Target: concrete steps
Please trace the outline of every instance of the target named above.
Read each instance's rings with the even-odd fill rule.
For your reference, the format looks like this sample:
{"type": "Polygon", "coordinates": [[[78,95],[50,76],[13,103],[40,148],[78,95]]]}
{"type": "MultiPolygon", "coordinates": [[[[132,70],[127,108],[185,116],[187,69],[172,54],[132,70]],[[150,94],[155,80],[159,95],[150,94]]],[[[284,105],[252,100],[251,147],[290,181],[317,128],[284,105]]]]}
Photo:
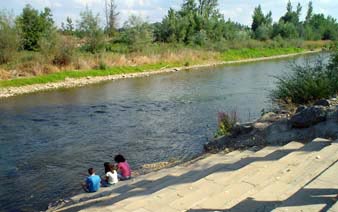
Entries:
{"type": "MultiPolygon", "coordinates": [[[[228,177],[232,176],[231,174],[235,172],[232,167],[231,169],[227,168],[233,165],[234,160],[223,163],[223,167],[221,167],[216,171],[209,175],[191,183],[186,183],[176,184],[163,189],[159,191],[154,193],[151,197],[142,197],[139,201],[135,202],[127,202],[124,208],[129,210],[133,210],[138,208],[143,205],[145,209],[153,211],[161,209],[168,202],[172,202],[169,206],[173,209],[182,208],[182,205],[187,204],[190,202],[196,202],[197,195],[201,198],[203,198],[209,194],[214,192],[222,188],[217,184],[207,178],[216,173],[222,173],[225,171],[229,172],[228,177]],[[176,208],[175,205],[179,205],[176,208]],[[192,196],[189,194],[194,194],[192,196]]],[[[278,147],[269,147],[254,153],[249,154],[249,155],[241,160],[234,162],[242,167],[250,163],[259,157],[263,157],[268,154],[275,151],[278,147]]],[[[219,163],[218,160],[213,160],[213,163],[219,163]]]]}
{"type": "Polygon", "coordinates": [[[170,168],[136,178],[132,181],[123,182],[117,187],[99,195],[89,197],[84,194],[75,197],[74,201],[78,198],[77,203],[58,209],[62,211],[140,211],[146,212],[165,211],[171,212],[186,211],[250,211],[319,211],[324,209],[333,212],[338,212],[336,201],[338,193],[338,161],[338,143],[323,139],[315,139],[314,141],[305,145],[298,142],[292,142],[282,147],[266,147],[257,152],[249,151],[240,152],[236,151],[228,154],[218,154],[207,157],[190,164],[170,168]]]}
{"type": "Polygon", "coordinates": [[[337,144],[325,147],[319,151],[315,151],[315,146],[320,147],[320,145],[326,145],[327,140],[321,140],[317,139],[317,140],[309,144],[302,149],[306,151],[295,152],[291,154],[269,167],[268,171],[273,171],[275,174],[269,179],[265,179],[264,182],[260,182],[255,188],[248,192],[227,203],[225,209],[232,211],[245,211],[246,208],[251,208],[255,211],[270,211],[286,199],[294,194],[303,186],[314,178],[329,166],[333,163],[334,156],[337,158],[338,148],[337,144]],[[276,168],[279,170],[274,170],[276,168]]]}
{"type": "Polygon", "coordinates": [[[326,169],[322,171],[317,178],[305,185],[275,209],[274,212],[297,211],[326,211],[329,209],[332,211],[337,209],[337,205],[334,206],[337,201],[338,189],[338,160],[336,156],[336,161],[332,165],[326,169]]]}
{"type": "Polygon", "coordinates": [[[162,170],[138,177],[129,181],[120,182],[112,188],[103,188],[98,192],[90,194],[84,193],[71,198],[71,204],[58,209],[59,211],[70,210],[71,208],[75,208],[79,205],[83,205],[83,201],[87,204],[98,202],[103,202],[114,199],[111,204],[119,205],[121,200],[135,201],[135,198],[153,193],[166,187],[175,184],[182,183],[182,179],[187,182],[191,181],[192,182],[202,175],[206,175],[215,171],[224,163],[232,163],[240,160],[253,153],[251,151],[236,151],[226,154],[221,153],[212,155],[197,161],[191,164],[178,166],[162,170]],[[207,170],[207,172],[201,172],[201,170],[207,170]]]}

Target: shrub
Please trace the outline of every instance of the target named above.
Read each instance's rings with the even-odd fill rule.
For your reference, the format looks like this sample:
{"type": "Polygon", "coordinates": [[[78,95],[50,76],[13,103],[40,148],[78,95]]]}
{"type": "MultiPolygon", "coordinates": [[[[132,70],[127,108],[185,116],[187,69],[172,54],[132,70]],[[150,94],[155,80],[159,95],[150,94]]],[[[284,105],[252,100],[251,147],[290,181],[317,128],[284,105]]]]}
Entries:
{"type": "Polygon", "coordinates": [[[322,58],[318,58],[316,62],[312,65],[309,61],[303,65],[293,65],[291,73],[282,75],[281,77],[277,77],[277,88],[272,91],[271,95],[274,100],[281,100],[288,104],[290,102],[298,104],[304,104],[323,98],[327,98],[334,95],[338,92],[338,58],[337,53],[332,55],[329,65],[324,64],[322,58]]]}
{"type": "Polygon", "coordinates": [[[80,34],[80,35],[85,37],[85,43],[83,46],[83,50],[88,51],[86,52],[97,53],[103,51],[105,47],[105,37],[103,31],[100,27],[100,21],[99,14],[95,15],[94,15],[92,11],[87,8],[86,9],[86,10],[80,13],[80,20],[78,23],[78,30],[80,34]]]}
{"type": "Polygon", "coordinates": [[[229,135],[232,129],[238,120],[237,114],[236,111],[234,111],[230,113],[223,112],[219,112],[218,115],[218,129],[215,135],[215,137],[229,135]]]}
{"type": "Polygon", "coordinates": [[[41,38],[39,41],[39,45],[40,51],[43,56],[45,59],[44,63],[52,64],[55,65],[60,66],[64,66],[68,65],[72,63],[75,52],[75,43],[71,37],[68,37],[62,36],[57,32],[54,31],[50,36],[41,38]]]}
{"type": "Polygon", "coordinates": [[[107,70],[108,68],[107,64],[103,61],[101,60],[100,60],[96,68],[99,70],[107,70]]]}
{"type": "Polygon", "coordinates": [[[72,39],[71,37],[61,37],[61,38],[57,44],[57,48],[52,62],[53,62],[54,65],[62,66],[66,66],[71,64],[74,58],[75,52],[75,43],[72,39]]]}
{"type": "Polygon", "coordinates": [[[12,15],[4,11],[0,11],[0,64],[4,64],[9,62],[15,57],[17,50],[19,46],[19,39],[17,33],[17,32],[12,15]]]}

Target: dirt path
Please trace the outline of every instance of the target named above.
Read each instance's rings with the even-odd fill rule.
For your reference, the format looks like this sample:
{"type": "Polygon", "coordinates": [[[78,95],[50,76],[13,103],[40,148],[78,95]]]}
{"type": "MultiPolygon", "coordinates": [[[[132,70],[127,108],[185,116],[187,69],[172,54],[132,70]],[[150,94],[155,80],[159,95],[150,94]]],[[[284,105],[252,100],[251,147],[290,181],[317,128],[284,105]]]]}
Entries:
{"type": "Polygon", "coordinates": [[[309,54],[313,53],[320,52],[320,49],[315,51],[310,51],[298,53],[258,58],[248,59],[233,61],[213,63],[183,67],[155,70],[157,71],[152,71],[137,73],[124,74],[104,76],[94,77],[88,77],[76,79],[74,78],[68,78],[64,81],[57,82],[53,83],[39,84],[29,85],[18,87],[14,87],[0,88],[0,99],[30,93],[42,91],[52,90],[56,89],[63,88],[79,87],[100,82],[114,80],[131,78],[140,77],[147,77],[156,74],[173,72],[190,69],[194,69],[203,68],[221,65],[232,64],[245,63],[252,62],[269,60],[283,58],[291,57],[299,55],[309,54]]]}

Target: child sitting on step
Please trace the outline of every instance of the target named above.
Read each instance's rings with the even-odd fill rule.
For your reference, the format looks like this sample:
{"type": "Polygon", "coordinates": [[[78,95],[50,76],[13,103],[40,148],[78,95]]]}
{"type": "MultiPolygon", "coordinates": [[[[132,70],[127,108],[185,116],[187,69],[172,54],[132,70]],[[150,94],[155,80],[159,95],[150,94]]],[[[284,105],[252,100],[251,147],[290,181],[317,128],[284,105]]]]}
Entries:
{"type": "Polygon", "coordinates": [[[131,170],[129,165],[123,155],[119,154],[115,156],[114,159],[117,164],[118,177],[121,181],[130,179],[131,177],[131,170]]]}

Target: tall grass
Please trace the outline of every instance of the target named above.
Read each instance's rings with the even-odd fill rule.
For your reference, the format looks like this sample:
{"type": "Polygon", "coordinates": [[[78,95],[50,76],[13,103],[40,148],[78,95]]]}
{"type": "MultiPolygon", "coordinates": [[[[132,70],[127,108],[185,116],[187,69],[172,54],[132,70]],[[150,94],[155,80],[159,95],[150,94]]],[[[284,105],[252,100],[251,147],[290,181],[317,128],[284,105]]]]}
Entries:
{"type": "Polygon", "coordinates": [[[271,94],[273,99],[278,101],[282,101],[286,103],[304,104],[309,103],[318,99],[327,98],[338,93],[338,53],[334,53],[336,54],[332,54],[329,65],[324,63],[322,58],[317,59],[314,63],[308,62],[302,65],[293,65],[290,73],[286,73],[280,77],[277,77],[277,88],[273,90],[271,94]]]}

